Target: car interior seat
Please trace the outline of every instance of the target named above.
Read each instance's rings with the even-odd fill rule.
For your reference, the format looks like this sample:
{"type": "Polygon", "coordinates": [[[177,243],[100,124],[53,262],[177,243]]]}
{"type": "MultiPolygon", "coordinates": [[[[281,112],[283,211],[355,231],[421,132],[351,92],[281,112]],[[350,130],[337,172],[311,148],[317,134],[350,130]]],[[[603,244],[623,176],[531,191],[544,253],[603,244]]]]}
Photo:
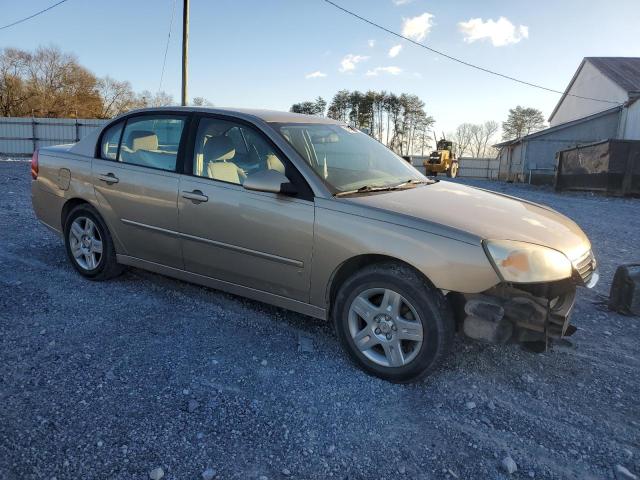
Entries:
{"type": "Polygon", "coordinates": [[[208,138],[204,146],[203,151],[204,172],[208,178],[233,183],[239,184],[243,183],[246,177],[245,173],[232,162],[235,156],[236,151],[232,140],[226,136],[213,136],[208,138]]]}
{"type": "Polygon", "coordinates": [[[159,144],[158,137],[153,131],[139,130],[133,130],[128,134],[126,139],[121,148],[121,157],[123,162],[133,164],[168,170],[174,170],[176,159],[177,154],[159,149],[159,144]]]}
{"type": "Polygon", "coordinates": [[[270,170],[275,170],[285,175],[285,167],[281,160],[274,154],[266,154],[266,160],[267,168],[270,170]]]}

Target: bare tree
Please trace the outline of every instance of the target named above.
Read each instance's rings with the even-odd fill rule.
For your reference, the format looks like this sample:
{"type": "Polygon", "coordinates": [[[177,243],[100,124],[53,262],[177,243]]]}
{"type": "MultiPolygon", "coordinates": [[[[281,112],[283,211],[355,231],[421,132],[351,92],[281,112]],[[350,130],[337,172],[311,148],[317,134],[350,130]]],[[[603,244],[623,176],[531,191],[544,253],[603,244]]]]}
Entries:
{"type": "Polygon", "coordinates": [[[473,135],[472,134],[473,124],[469,123],[464,123],[459,125],[453,133],[449,135],[450,139],[454,142],[458,156],[462,157],[463,156],[472,154],[470,148],[472,140],[473,135]]]}
{"type": "Polygon", "coordinates": [[[21,107],[28,95],[24,77],[26,70],[27,63],[26,52],[10,48],[8,48],[0,53],[0,114],[3,116],[18,116],[22,114],[21,107]]]}
{"type": "Polygon", "coordinates": [[[191,104],[194,106],[214,106],[212,105],[214,104],[204,97],[194,97],[192,100],[191,104]]]}
{"type": "Polygon", "coordinates": [[[173,97],[168,93],[164,91],[159,91],[154,94],[147,90],[144,90],[137,96],[136,103],[142,107],[158,107],[175,105],[175,101],[173,97]]]}
{"type": "Polygon", "coordinates": [[[27,62],[25,76],[26,87],[29,95],[24,107],[40,116],[49,117],[97,117],[102,110],[102,102],[97,89],[97,79],[92,73],[78,64],[74,56],[62,52],[54,47],[40,47],[33,54],[26,52],[25,57],[27,62]]]}
{"type": "Polygon", "coordinates": [[[483,132],[482,153],[482,157],[488,157],[492,156],[492,142],[499,130],[499,126],[498,122],[490,120],[491,121],[486,121],[483,125],[483,132]]]}
{"type": "Polygon", "coordinates": [[[100,118],[111,118],[125,112],[137,107],[138,102],[129,82],[125,81],[118,81],[108,76],[98,80],[97,84],[97,88],[102,100],[102,106],[100,118]]]}

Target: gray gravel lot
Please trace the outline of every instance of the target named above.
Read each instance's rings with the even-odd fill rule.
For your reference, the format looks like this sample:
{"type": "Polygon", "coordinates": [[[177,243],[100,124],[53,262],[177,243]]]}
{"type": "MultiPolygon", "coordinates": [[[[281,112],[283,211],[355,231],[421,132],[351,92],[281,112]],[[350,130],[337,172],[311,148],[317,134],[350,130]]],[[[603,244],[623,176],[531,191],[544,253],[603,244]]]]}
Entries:
{"type": "Polygon", "coordinates": [[[420,384],[400,386],[369,377],[350,365],[328,324],[301,315],[138,270],[131,270],[112,282],[95,284],[79,277],[67,261],[61,240],[38,223],[30,207],[28,163],[0,162],[0,479],[143,479],[160,466],[166,479],[397,478],[614,478],[616,465],[640,474],[640,319],[611,314],[603,304],[616,265],[640,259],[640,200],[607,198],[588,194],[556,194],[545,188],[466,180],[473,184],[547,204],[577,220],[590,237],[601,265],[602,280],[594,291],[580,291],[573,322],[579,329],[568,344],[539,355],[524,352],[517,346],[489,346],[458,339],[448,360],[440,370],[420,384]],[[313,340],[313,352],[299,352],[297,339],[301,334],[313,340]],[[507,474],[507,455],[517,464],[517,472],[507,474]]]}

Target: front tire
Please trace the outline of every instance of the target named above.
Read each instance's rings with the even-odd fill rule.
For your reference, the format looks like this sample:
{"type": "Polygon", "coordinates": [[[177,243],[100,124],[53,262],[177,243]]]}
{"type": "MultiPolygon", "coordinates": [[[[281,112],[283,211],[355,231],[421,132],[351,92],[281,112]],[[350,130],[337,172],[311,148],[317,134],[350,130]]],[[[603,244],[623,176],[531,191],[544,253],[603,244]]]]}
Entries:
{"type": "Polygon", "coordinates": [[[353,361],[367,373],[395,383],[405,383],[418,380],[432,371],[447,353],[452,342],[454,331],[454,321],[450,307],[443,295],[410,267],[400,264],[387,263],[368,266],[352,276],[341,286],[334,303],[333,318],[339,339],[353,361]]]}
{"type": "Polygon", "coordinates": [[[96,210],[88,204],[82,204],[77,206],[70,212],[65,221],[64,230],[65,247],[69,259],[76,271],[86,278],[97,281],[106,280],[117,276],[122,273],[123,267],[117,264],[115,248],[110,234],[106,225],[96,210]]]}
{"type": "Polygon", "coordinates": [[[458,173],[459,166],[457,162],[453,162],[450,167],[447,171],[447,176],[450,178],[456,178],[458,173]]]}

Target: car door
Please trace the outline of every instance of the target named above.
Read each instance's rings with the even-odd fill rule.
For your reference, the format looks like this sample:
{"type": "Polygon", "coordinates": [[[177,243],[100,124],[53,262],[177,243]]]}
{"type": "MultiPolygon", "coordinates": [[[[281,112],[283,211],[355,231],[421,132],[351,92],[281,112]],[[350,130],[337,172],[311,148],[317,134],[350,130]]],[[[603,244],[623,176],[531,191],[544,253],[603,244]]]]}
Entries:
{"type": "Polygon", "coordinates": [[[257,171],[270,168],[280,171],[297,182],[303,181],[292,171],[293,167],[262,133],[249,125],[221,118],[203,117],[199,120],[192,150],[190,169],[180,178],[179,219],[185,270],[239,285],[302,301],[308,302],[313,234],[314,212],[313,198],[307,185],[299,184],[300,194],[296,196],[250,191],[242,187],[243,180],[257,171]]]}
{"type": "Polygon", "coordinates": [[[103,215],[114,235],[124,247],[126,255],[153,262],[183,269],[181,246],[177,237],[178,223],[177,199],[179,180],[177,168],[181,154],[181,144],[187,116],[161,113],[132,116],[110,127],[101,138],[99,157],[92,162],[92,171],[96,195],[103,215]]]}

